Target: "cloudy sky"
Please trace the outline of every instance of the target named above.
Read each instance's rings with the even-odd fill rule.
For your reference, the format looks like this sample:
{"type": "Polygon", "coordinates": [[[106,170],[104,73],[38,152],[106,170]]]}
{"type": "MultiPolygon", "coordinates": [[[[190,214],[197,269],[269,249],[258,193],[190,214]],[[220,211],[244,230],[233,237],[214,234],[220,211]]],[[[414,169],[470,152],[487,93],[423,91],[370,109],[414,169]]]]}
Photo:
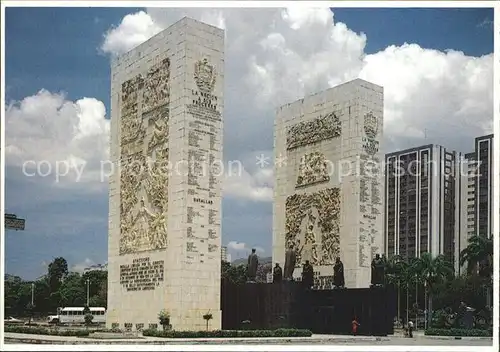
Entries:
{"type": "Polygon", "coordinates": [[[6,272],[33,279],[45,272],[47,263],[55,256],[64,256],[73,268],[107,261],[108,186],[106,177],[101,178],[100,164],[108,158],[110,82],[110,57],[127,51],[184,16],[189,16],[226,29],[224,159],[241,161],[245,167],[243,175],[224,179],[222,237],[233,258],[244,256],[250,247],[258,247],[262,255],[271,255],[273,164],[256,166],[256,156],[262,154],[272,158],[274,109],[281,104],[358,77],[385,87],[384,151],[390,151],[434,142],[462,152],[472,151],[474,137],[492,132],[493,78],[493,11],[486,9],[198,9],[7,8],[6,13],[6,97],[5,129],[6,141],[6,210],[26,219],[26,232],[6,232],[6,272]],[[67,173],[62,165],[86,166],[80,179],[73,168],[67,173]],[[27,176],[35,165],[41,165],[38,176],[27,176]],[[22,164],[33,160],[24,173],[22,164]],[[56,165],[64,176],[56,177],[56,165]]]}

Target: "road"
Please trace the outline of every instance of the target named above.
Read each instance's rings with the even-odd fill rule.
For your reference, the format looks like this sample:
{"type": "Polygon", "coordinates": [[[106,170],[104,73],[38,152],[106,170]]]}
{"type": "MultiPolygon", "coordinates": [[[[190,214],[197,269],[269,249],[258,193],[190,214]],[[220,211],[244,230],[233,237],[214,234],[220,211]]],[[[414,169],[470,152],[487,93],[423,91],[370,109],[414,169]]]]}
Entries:
{"type": "Polygon", "coordinates": [[[238,339],[221,339],[217,338],[209,339],[168,339],[149,337],[140,338],[114,339],[100,339],[54,336],[22,334],[5,333],[5,344],[67,344],[138,344],[203,345],[254,345],[259,344],[282,345],[341,345],[374,346],[399,346],[403,345],[440,346],[492,346],[492,339],[484,338],[466,338],[458,339],[443,337],[436,337],[416,336],[413,338],[407,338],[396,336],[378,338],[372,337],[364,337],[321,335],[314,335],[309,338],[270,338],[250,339],[246,338],[238,339]]]}

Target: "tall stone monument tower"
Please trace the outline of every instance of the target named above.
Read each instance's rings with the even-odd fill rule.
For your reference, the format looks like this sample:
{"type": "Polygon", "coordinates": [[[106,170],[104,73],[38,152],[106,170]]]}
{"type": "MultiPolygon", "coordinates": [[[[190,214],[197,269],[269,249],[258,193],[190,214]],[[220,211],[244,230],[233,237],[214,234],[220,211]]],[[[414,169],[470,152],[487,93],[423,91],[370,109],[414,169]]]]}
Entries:
{"type": "Polygon", "coordinates": [[[318,288],[330,288],[336,258],[340,257],[344,265],[346,287],[351,288],[369,287],[371,275],[371,259],[383,250],[383,198],[384,187],[381,166],[384,159],[380,149],[383,126],[383,88],[359,79],[349,82],[278,108],[275,126],[275,177],[273,227],[273,261],[284,265],[286,249],[292,246],[298,254],[297,267],[293,276],[300,277],[302,264],[307,260],[314,265],[318,288]]]}
{"type": "Polygon", "coordinates": [[[185,17],[162,32],[112,62],[111,113],[111,158],[116,168],[110,179],[108,285],[107,326],[135,330],[147,329],[159,324],[158,315],[163,308],[169,313],[171,326],[177,330],[204,330],[207,324],[202,315],[211,313],[210,329],[221,329],[220,296],[221,246],[221,180],[212,167],[222,160],[222,130],[224,55],[224,34],[222,30],[185,17]]]}

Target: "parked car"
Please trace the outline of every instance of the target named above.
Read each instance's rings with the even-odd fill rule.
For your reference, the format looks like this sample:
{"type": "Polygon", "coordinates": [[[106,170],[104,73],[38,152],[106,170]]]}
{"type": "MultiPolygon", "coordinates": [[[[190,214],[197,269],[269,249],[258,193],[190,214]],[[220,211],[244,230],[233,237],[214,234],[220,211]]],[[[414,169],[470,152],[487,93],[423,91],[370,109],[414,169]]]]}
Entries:
{"type": "Polygon", "coordinates": [[[10,324],[8,325],[19,324],[24,324],[24,321],[19,319],[17,319],[11,316],[10,316],[5,319],[4,320],[4,324],[10,324]]]}

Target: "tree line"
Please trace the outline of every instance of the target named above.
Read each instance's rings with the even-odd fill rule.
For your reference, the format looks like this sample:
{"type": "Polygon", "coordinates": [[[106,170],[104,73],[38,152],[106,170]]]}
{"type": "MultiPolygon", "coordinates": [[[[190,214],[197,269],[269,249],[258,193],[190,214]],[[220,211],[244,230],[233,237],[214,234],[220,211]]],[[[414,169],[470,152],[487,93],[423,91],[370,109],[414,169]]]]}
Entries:
{"type": "MultiPolygon", "coordinates": [[[[432,257],[430,253],[424,253],[418,258],[405,258],[395,255],[384,260],[386,284],[394,287],[397,291],[397,316],[405,320],[423,315],[426,310],[429,324],[435,310],[457,311],[461,302],[473,307],[479,312],[491,312],[492,297],[493,253],[493,240],[483,236],[472,236],[467,247],[460,254],[460,266],[465,268],[464,274],[456,275],[453,265],[445,256],[432,257]]],[[[5,316],[27,316],[31,310],[40,315],[45,315],[56,312],[58,307],[73,306],[86,306],[87,280],[89,280],[89,290],[90,306],[107,306],[107,271],[90,271],[83,274],[69,272],[66,260],[60,257],[54,259],[48,266],[47,274],[34,281],[25,281],[18,277],[5,275],[5,316]],[[32,293],[32,285],[34,290],[34,307],[31,307],[32,293]]],[[[222,261],[221,270],[222,278],[241,285],[246,282],[246,266],[242,264],[237,266],[222,261]]],[[[257,282],[266,282],[266,275],[272,271],[272,263],[264,263],[258,267],[257,282]]]]}
{"type": "Polygon", "coordinates": [[[88,279],[89,297],[89,306],[100,307],[106,307],[107,303],[107,271],[90,271],[83,274],[69,271],[67,261],[61,257],[57,257],[48,266],[47,273],[36,280],[32,281],[27,281],[17,276],[6,275],[4,283],[4,288],[5,316],[44,316],[57,313],[57,307],[65,307],[72,306],[81,307],[87,305],[87,281],[88,279]]]}
{"type": "Polygon", "coordinates": [[[478,314],[483,316],[484,320],[491,320],[493,260],[493,240],[483,236],[472,236],[467,247],[460,252],[459,263],[460,267],[466,269],[458,276],[453,265],[445,256],[441,255],[434,257],[429,253],[424,253],[418,258],[406,258],[397,255],[389,257],[385,261],[386,284],[391,285],[398,291],[398,317],[406,320],[427,314],[427,322],[433,326],[437,324],[435,320],[446,311],[451,316],[454,312],[458,312],[461,304],[465,304],[475,309],[478,314]]]}

